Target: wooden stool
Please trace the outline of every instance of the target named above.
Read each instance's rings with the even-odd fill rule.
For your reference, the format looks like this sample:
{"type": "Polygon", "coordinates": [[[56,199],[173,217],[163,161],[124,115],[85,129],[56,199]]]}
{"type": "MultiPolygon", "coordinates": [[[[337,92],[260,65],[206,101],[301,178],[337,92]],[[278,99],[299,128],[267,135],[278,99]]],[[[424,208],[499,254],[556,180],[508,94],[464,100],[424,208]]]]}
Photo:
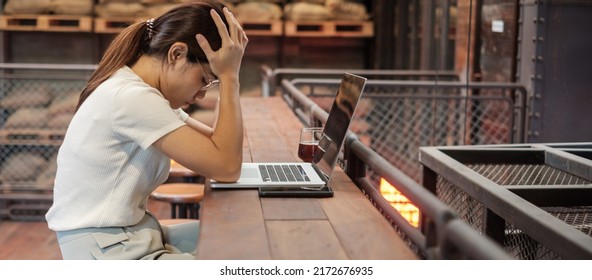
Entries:
{"type": "Polygon", "coordinates": [[[169,177],[182,178],[182,181],[188,183],[196,183],[200,177],[200,175],[189,169],[181,165],[172,159],[171,162],[169,173],[169,177]]]}
{"type": "Polygon", "coordinates": [[[204,195],[204,184],[186,183],[166,183],[158,187],[150,194],[150,198],[160,201],[165,201],[171,203],[171,218],[175,219],[178,218],[182,218],[199,219],[199,213],[200,203],[204,195]]]}

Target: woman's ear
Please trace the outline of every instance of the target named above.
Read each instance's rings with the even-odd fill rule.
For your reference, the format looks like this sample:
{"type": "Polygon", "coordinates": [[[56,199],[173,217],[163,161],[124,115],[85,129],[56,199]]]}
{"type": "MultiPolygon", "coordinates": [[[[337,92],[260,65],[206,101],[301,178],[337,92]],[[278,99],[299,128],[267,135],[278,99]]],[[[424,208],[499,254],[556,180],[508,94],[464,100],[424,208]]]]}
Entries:
{"type": "Polygon", "coordinates": [[[173,64],[178,62],[181,60],[185,60],[188,52],[188,47],[185,43],[177,42],[170,46],[167,56],[168,64],[173,64]]]}

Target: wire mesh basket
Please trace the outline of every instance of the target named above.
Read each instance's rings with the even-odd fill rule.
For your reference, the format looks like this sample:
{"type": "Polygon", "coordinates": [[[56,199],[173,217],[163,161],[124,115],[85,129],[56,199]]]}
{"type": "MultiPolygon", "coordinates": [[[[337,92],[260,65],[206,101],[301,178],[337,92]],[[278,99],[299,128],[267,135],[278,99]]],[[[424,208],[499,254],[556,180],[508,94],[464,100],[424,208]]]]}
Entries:
{"type": "Polygon", "coordinates": [[[68,125],[74,114],[80,92],[93,68],[88,66],[82,67],[53,65],[9,65],[3,64],[0,68],[0,209],[0,218],[27,219],[41,218],[50,203],[57,164],[56,157],[68,125]]]}
{"type": "Polygon", "coordinates": [[[582,145],[532,144],[534,145],[488,145],[468,147],[422,147],[420,156],[424,169],[424,179],[435,184],[423,184],[429,189],[436,193],[439,198],[454,209],[460,217],[478,231],[495,239],[509,254],[518,259],[534,259],[538,260],[559,259],[592,259],[592,161],[579,155],[591,155],[592,145],[582,145]],[[577,151],[577,155],[569,151],[577,151]]]}

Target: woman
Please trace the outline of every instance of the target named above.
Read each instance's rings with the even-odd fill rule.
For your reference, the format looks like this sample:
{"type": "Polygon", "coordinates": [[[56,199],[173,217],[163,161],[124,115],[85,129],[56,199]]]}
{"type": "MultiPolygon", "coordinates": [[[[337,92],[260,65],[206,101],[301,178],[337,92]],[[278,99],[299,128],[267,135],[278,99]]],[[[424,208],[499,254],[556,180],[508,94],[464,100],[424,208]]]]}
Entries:
{"type": "Polygon", "coordinates": [[[167,179],[171,159],[204,176],[220,181],[235,181],[239,178],[242,159],[242,123],[239,99],[239,69],[248,39],[232,14],[218,2],[202,1],[178,6],[157,18],[130,26],[115,38],[81,94],[76,114],[72,120],[58,154],[58,169],[55,180],[53,204],[46,216],[49,228],[56,231],[63,259],[192,259],[197,242],[198,222],[179,227],[185,231],[186,239],[170,241],[166,240],[158,221],[146,211],[147,200],[150,193],[167,179]],[[196,98],[203,98],[208,89],[219,84],[220,95],[215,126],[211,128],[188,116],[181,108],[193,104],[196,98]]]}

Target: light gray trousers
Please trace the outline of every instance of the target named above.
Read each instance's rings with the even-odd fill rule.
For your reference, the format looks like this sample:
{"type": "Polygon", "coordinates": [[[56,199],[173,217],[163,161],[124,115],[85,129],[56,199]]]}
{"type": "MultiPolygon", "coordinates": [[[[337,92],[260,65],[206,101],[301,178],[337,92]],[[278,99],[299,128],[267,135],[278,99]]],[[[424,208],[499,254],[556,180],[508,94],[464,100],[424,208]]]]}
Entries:
{"type": "Polygon", "coordinates": [[[172,259],[195,259],[194,253],[196,248],[199,229],[199,224],[198,220],[166,226],[161,226],[155,217],[147,212],[141,221],[136,225],[124,227],[88,228],[56,232],[63,259],[95,259],[99,260],[108,259],[116,260],[135,259],[157,259],[161,260],[172,259]]]}

